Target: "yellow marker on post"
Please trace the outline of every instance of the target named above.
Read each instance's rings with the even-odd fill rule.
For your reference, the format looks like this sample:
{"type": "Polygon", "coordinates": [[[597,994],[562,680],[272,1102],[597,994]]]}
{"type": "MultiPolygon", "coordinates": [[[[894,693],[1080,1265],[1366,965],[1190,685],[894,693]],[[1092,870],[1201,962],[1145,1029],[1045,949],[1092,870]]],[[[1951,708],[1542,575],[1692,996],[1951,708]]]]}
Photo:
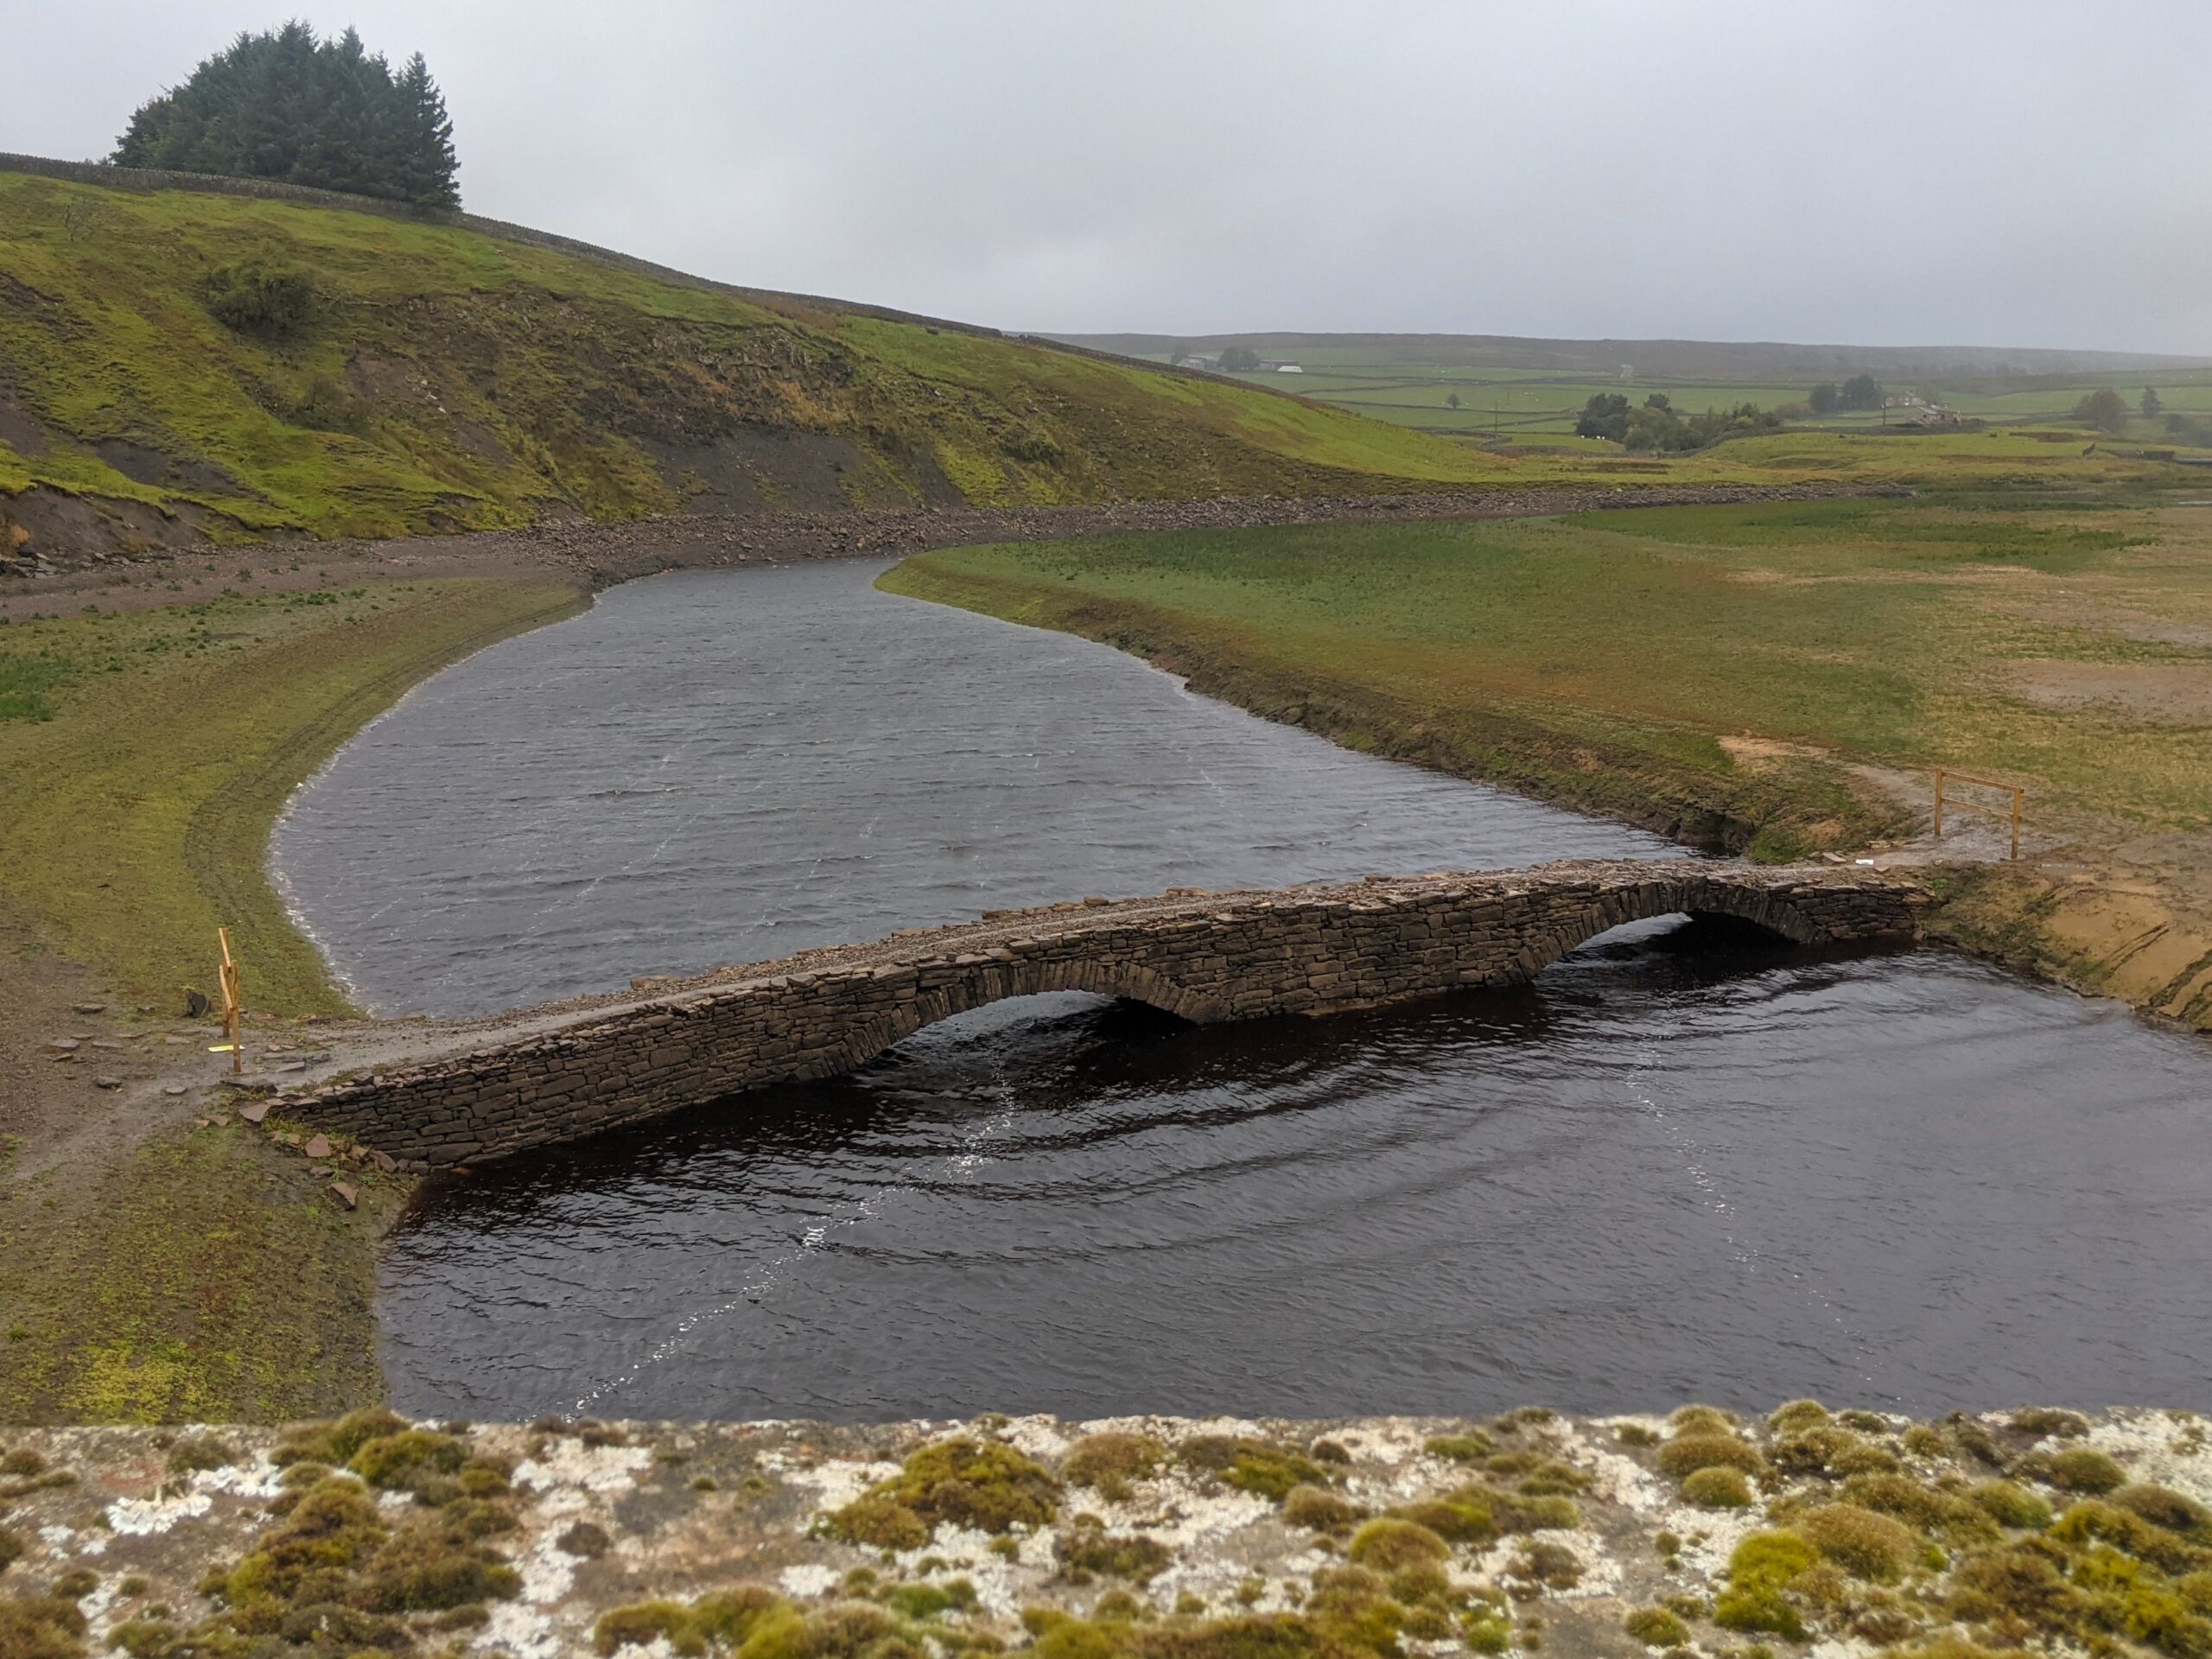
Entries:
{"type": "Polygon", "coordinates": [[[226,927],[219,927],[218,935],[223,957],[219,972],[223,1003],[223,1019],[228,1042],[210,1046],[209,1052],[230,1053],[233,1075],[242,1071],[242,1007],[240,999],[238,971],[231,952],[226,927]]]}

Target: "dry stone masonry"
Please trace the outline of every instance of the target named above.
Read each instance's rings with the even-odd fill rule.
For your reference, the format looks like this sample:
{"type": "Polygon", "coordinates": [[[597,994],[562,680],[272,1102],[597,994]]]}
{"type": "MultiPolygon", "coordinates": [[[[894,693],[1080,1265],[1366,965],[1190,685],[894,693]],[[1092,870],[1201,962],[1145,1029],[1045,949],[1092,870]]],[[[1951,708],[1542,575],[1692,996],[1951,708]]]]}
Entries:
{"type": "Polygon", "coordinates": [[[1065,904],[651,986],[649,994],[510,1017],[493,1044],[442,1052],[435,1036],[416,1061],[321,1089],[288,1111],[421,1166],[452,1166],[552,1144],[755,1089],[846,1073],[931,1022],[1008,997],[1071,990],[1135,1000],[1195,1022],[1332,1013],[1527,980],[1595,935],[1627,922],[1678,912],[1733,918],[1802,944],[1911,938],[1931,898],[1920,886],[1888,872],[1826,867],[1771,868],[1669,861],[1567,862],[1505,873],[1445,874],[1227,894],[1185,888],[1147,899],[1065,904]]]}

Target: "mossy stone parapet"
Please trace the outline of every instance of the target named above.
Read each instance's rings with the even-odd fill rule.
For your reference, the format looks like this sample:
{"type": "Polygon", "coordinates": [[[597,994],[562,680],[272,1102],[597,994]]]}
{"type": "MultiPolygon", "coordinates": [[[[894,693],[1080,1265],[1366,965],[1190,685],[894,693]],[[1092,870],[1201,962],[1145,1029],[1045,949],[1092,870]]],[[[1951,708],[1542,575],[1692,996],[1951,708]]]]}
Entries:
{"type": "Polygon", "coordinates": [[[1908,876],[1854,867],[1762,868],[1676,861],[1565,862],[1509,872],[1433,874],[1227,894],[1181,889],[1152,899],[1060,904],[654,986],[650,993],[514,1014],[490,1027],[430,1027],[410,1062],[324,1088],[287,1104],[290,1114],[425,1167],[476,1161],[561,1142],[760,1088],[843,1074],[929,1024],[1009,997],[1070,990],[1135,1000],[1194,1022],[1334,1013],[1525,981],[1597,934],[1628,922],[1680,912],[1732,919],[1803,944],[1913,939],[1933,897],[1908,876]]]}

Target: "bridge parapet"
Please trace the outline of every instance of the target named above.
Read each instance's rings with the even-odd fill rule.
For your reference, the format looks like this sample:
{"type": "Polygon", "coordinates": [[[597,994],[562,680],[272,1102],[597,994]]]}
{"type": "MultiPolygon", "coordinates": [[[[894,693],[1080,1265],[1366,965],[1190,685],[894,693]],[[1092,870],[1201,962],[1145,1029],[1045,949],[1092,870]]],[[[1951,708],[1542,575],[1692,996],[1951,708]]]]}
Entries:
{"type": "Polygon", "coordinates": [[[1829,866],[1767,868],[1680,861],[1565,862],[1513,871],[1434,874],[1224,894],[1179,889],[1153,899],[1058,905],[655,985],[651,992],[509,1016],[488,1044],[482,1027],[432,1028],[415,1060],[303,1096],[296,1115],[423,1167],[479,1160],[566,1141],[766,1086],[824,1077],[853,1070],[927,1024],[1004,998],[1062,990],[1133,998],[1195,1022],[1332,1013],[1527,980],[1595,935],[1624,923],[1677,912],[1729,917],[1803,944],[1913,938],[1932,897],[1916,883],[1892,873],[1829,866]]]}

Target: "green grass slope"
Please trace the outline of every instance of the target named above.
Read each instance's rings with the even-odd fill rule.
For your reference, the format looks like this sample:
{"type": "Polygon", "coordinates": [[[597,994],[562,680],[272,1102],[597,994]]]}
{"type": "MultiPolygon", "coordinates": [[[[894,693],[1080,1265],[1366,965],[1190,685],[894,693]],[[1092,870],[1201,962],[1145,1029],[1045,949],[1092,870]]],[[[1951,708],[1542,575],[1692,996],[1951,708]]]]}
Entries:
{"type": "Polygon", "coordinates": [[[177,190],[128,190],[0,171],[0,514],[35,525],[31,499],[81,498],[157,537],[184,524],[213,536],[377,535],[514,524],[556,515],[622,518],[705,503],[748,507],[1060,503],[1268,493],[1348,493],[1475,483],[1500,474],[1499,463],[1445,442],[1301,401],[995,337],[780,300],[760,303],[452,226],[301,203],[177,190]],[[210,313],[210,276],[255,264],[306,276],[315,294],[308,321],[281,340],[235,332],[210,313]]]}

